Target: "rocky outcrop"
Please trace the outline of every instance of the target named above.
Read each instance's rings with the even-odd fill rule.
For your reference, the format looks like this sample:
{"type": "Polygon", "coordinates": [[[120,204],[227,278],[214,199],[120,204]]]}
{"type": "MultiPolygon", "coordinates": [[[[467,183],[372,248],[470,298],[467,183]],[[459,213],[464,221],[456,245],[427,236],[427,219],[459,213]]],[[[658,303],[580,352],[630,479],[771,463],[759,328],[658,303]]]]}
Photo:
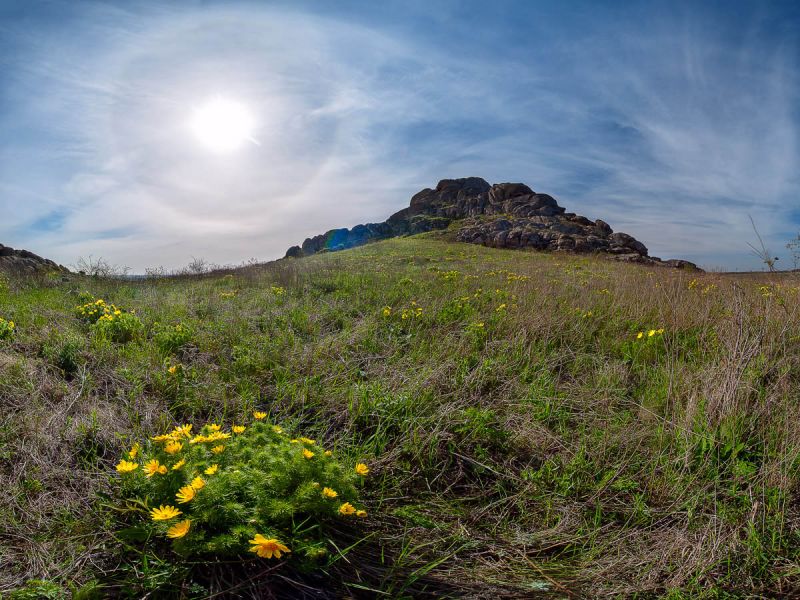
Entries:
{"type": "Polygon", "coordinates": [[[50,260],[46,259],[26,250],[19,250],[0,244],[0,272],[30,274],[45,271],[51,271],[68,272],[66,268],[50,260]]]}
{"type": "Polygon", "coordinates": [[[361,245],[370,241],[452,227],[458,241],[501,248],[569,251],[579,253],[605,253],[620,261],[680,268],[697,269],[693,263],[675,259],[665,261],[649,255],[646,246],[626,233],[615,233],[605,221],[589,219],[566,211],[552,196],[535,192],[523,183],[504,183],[492,185],[480,178],[440,180],[435,189],[424,189],[413,196],[408,207],[396,213],[384,222],[359,225],[351,229],[336,229],[305,240],[301,246],[294,246],[287,251],[286,257],[300,257],[324,251],[334,251],[361,245]]]}

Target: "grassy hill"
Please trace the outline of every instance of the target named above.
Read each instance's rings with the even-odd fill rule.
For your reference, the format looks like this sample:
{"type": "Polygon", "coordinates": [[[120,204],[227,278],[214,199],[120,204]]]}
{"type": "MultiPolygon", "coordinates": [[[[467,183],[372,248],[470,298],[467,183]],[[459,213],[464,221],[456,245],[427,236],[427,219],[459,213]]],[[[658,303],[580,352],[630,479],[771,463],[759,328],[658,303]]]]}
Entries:
{"type": "Polygon", "coordinates": [[[800,590],[798,476],[800,393],[800,278],[698,274],[615,263],[606,259],[502,250],[452,243],[432,234],[207,276],[129,282],[89,278],[6,280],[0,285],[0,317],[16,323],[0,350],[0,593],[19,588],[10,598],[54,597],[82,587],[78,597],[343,597],[570,597],[712,598],[785,594],[800,590]],[[358,495],[368,517],[335,523],[326,529],[327,553],[310,566],[293,553],[287,561],[266,560],[244,551],[241,560],[181,559],[166,539],[130,537],[130,527],[144,510],[120,497],[120,474],[113,468],[128,449],[181,423],[248,423],[253,411],[265,411],[269,422],[312,439],[347,466],[363,462],[371,469],[358,495]],[[85,323],[75,309],[98,299],[115,305],[140,323],[121,335],[85,323]]]}

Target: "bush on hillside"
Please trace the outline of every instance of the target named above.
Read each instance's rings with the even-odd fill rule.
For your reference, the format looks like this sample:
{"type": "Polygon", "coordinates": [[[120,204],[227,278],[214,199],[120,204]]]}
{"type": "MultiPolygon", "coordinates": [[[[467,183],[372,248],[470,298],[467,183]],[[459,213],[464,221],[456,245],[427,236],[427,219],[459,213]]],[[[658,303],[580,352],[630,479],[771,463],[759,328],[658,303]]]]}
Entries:
{"type": "Polygon", "coordinates": [[[233,425],[227,432],[218,424],[203,425],[195,435],[192,425],[184,425],[144,443],[135,445],[117,465],[119,476],[119,495],[126,504],[130,520],[122,535],[134,538],[152,538],[169,543],[180,557],[241,557],[251,552],[264,559],[278,559],[289,554],[296,560],[307,561],[326,555],[330,524],[343,519],[350,520],[366,516],[357,499],[357,486],[369,470],[364,464],[346,467],[310,438],[291,439],[279,426],[264,422],[265,413],[254,413],[254,421],[248,425],[233,425]]]}
{"type": "Polygon", "coordinates": [[[119,343],[126,343],[131,341],[141,333],[143,326],[139,318],[131,311],[129,312],[113,304],[108,304],[102,299],[96,299],[91,296],[84,296],[84,304],[76,307],[76,316],[81,320],[91,325],[95,333],[100,338],[119,343]]]}
{"type": "Polygon", "coordinates": [[[166,325],[157,325],[154,337],[154,340],[161,353],[167,355],[176,353],[182,348],[191,342],[193,338],[193,332],[189,327],[181,323],[170,326],[166,325]]]}

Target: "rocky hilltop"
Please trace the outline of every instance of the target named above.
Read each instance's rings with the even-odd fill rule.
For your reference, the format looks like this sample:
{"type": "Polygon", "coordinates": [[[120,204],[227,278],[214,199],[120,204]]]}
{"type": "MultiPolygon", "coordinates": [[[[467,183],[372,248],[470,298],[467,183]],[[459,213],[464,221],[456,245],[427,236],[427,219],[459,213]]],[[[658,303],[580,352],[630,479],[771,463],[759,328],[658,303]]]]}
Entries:
{"type": "Polygon", "coordinates": [[[50,260],[46,259],[26,250],[19,250],[0,244],[0,272],[17,273],[34,273],[42,271],[60,271],[67,272],[66,268],[50,260]]]}
{"type": "Polygon", "coordinates": [[[439,181],[435,189],[424,189],[413,196],[408,207],[394,214],[384,222],[359,225],[352,228],[335,229],[305,240],[301,246],[294,246],[287,251],[286,257],[300,257],[323,251],[336,251],[361,245],[371,241],[453,227],[458,241],[501,248],[569,251],[579,253],[605,253],[620,261],[671,267],[697,269],[695,264],[682,260],[665,260],[650,256],[644,244],[627,234],[613,231],[607,223],[599,219],[594,221],[566,210],[550,195],[536,192],[523,183],[503,183],[491,185],[481,177],[459,178],[439,181]]]}

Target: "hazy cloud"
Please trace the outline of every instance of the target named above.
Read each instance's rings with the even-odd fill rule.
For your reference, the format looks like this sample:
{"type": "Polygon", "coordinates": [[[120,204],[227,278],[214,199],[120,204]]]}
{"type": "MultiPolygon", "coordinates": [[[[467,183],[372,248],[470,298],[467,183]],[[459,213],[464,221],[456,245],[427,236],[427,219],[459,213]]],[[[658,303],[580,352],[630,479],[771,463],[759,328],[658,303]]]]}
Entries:
{"type": "Polygon", "coordinates": [[[644,241],[655,254],[734,268],[752,265],[744,241],[751,238],[748,214],[752,214],[772,248],[779,249],[798,228],[798,41],[791,29],[776,29],[774,14],[727,15],[678,9],[664,14],[640,7],[625,15],[594,9],[590,17],[574,18],[571,10],[533,12],[522,2],[518,20],[442,3],[430,14],[422,4],[379,11],[297,5],[236,4],[164,8],[154,3],[112,4],[78,3],[52,18],[2,16],[0,95],[0,239],[67,263],[89,253],[140,270],[149,265],[180,266],[196,255],[219,263],[275,258],[307,236],[330,228],[383,219],[404,206],[417,189],[434,185],[439,178],[478,175],[492,181],[522,181],[556,196],[568,209],[602,219],[644,241]],[[256,143],[224,157],[209,152],[195,142],[186,124],[194,107],[219,93],[249,106],[257,120],[256,143]]]}

